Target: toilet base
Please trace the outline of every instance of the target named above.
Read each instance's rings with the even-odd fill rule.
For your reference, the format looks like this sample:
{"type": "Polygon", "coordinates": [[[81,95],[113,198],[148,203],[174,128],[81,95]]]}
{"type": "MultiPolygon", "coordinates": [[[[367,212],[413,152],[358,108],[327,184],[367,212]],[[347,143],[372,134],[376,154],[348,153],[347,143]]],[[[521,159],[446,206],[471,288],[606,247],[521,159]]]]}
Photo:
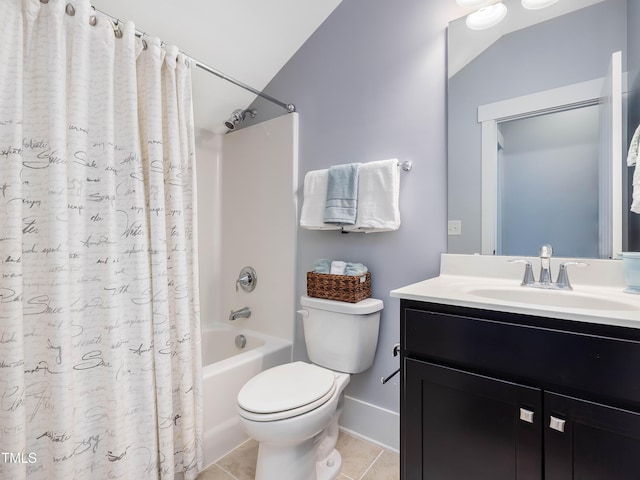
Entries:
{"type": "Polygon", "coordinates": [[[316,463],[316,480],[335,480],[340,474],[342,467],[342,458],[340,453],[334,449],[325,459],[316,463]]]}
{"type": "Polygon", "coordinates": [[[338,423],[343,409],[343,398],[342,393],[339,398],[338,405],[327,426],[322,432],[296,445],[276,445],[261,442],[259,446],[255,480],[335,480],[339,476],[342,466],[342,456],[335,448],[339,433],[338,423]]]}
{"type": "Polygon", "coordinates": [[[289,447],[283,448],[260,444],[255,479],[260,480],[298,480],[302,479],[315,480],[336,480],[340,474],[342,467],[342,458],[340,453],[335,449],[320,461],[314,462],[310,458],[314,456],[313,438],[293,448],[289,447]]]}
{"type": "Polygon", "coordinates": [[[271,421],[256,421],[240,416],[241,423],[248,434],[259,442],[255,480],[334,480],[339,476],[342,465],[341,454],[335,450],[339,433],[338,422],[343,409],[343,391],[350,379],[349,374],[334,372],[337,382],[334,394],[326,403],[307,413],[286,419],[271,421]]]}
{"type": "Polygon", "coordinates": [[[315,456],[314,439],[313,437],[295,445],[277,445],[262,442],[259,444],[256,468],[255,480],[297,480],[306,479],[315,480],[316,474],[316,467],[315,456]]]}

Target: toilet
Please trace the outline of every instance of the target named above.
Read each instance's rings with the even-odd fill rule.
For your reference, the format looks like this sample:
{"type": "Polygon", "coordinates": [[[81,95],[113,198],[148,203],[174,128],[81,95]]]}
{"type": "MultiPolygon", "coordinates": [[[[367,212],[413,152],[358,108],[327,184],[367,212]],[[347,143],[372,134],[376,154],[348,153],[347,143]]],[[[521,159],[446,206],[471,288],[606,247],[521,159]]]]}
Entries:
{"type": "Polygon", "coordinates": [[[335,449],[338,436],[338,422],[342,407],[342,394],[352,375],[364,371],[372,365],[377,345],[380,315],[383,305],[382,300],[369,298],[357,303],[349,303],[302,296],[300,300],[306,346],[310,363],[299,361],[274,367],[261,372],[246,383],[238,394],[237,400],[240,422],[247,434],[259,442],[255,480],[335,480],[340,473],[342,464],[341,454],[335,449]]]}

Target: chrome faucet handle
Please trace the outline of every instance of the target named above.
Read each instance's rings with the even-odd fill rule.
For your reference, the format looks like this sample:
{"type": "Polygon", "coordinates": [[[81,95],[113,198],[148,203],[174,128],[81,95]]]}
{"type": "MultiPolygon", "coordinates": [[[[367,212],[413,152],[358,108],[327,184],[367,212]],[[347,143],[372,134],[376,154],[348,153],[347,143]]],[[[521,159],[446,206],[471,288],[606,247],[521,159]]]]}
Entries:
{"type": "Polygon", "coordinates": [[[514,259],[509,261],[509,263],[517,263],[525,265],[525,270],[523,279],[521,283],[522,286],[531,285],[535,283],[535,279],[533,274],[532,265],[530,261],[522,259],[514,259]]]}
{"type": "Polygon", "coordinates": [[[590,265],[584,262],[576,261],[568,261],[560,264],[559,269],[556,285],[559,288],[567,290],[573,290],[573,289],[570,283],[567,271],[567,267],[571,265],[579,267],[586,267],[590,265]]]}
{"type": "Polygon", "coordinates": [[[235,287],[237,292],[240,284],[244,287],[250,284],[251,282],[251,275],[247,273],[239,277],[236,281],[235,287]]]}
{"type": "Polygon", "coordinates": [[[237,292],[240,286],[244,291],[249,292],[253,291],[255,289],[257,282],[257,276],[255,271],[251,266],[247,266],[242,268],[238,278],[235,283],[235,288],[237,292]]]}

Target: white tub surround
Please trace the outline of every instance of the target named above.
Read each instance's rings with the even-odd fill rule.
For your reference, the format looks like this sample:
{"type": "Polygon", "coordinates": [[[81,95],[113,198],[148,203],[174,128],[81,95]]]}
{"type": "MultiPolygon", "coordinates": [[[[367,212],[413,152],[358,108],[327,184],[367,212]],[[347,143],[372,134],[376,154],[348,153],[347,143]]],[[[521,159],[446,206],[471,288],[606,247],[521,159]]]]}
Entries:
{"type": "Polygon", "coordinates": [[[203,379],[203,401],[204,405],[203,422],[203,466],[207,467],[249,438],[241,428],[237,413],[236,398],[241,388],[248,380],[264,370],[291,361],[292,349],[292,342],[249,330],[221,324],[202,331],[203,379]],[[246,346],[242,348],[235,347],[235,337],[243,334],[246,339],[246,346]]]}
{"type": "Polygon", "coordinates": [[[204,465],[208,465],[227,453],[248,438],[239,425],[236,407],[236,397],[242,386],[251,378],[266,369],[291,361],[296,307],[295,292],[296,227],[297,209],[298,114],[285,115],[221,136],[202,131],[197,140],[201,155],[198,196],[202,208],[198,219],[201,245],[207,245],[199,266],[203,325],[204,465]],[[259,280],[254,291],[236,290],[236,281],[245,266],[253,266],[259,280]],[[239,317],[232,322],[228,321],[230,311],[240,310],[248,306],[252,313],[249,318],[239,317]],[[245,335],[247,342],[245,349],[235,349],[235,338],[239,333],[245,335]]]}
{"type": "Polygon", "coordinates": [[[561,263],[578,260],[587,263],[586,267],[568,266],[568,274],[574,290],[564,291],[543,289],[521,286],[525,268],[523,264],[509,262],[518,259],[523,259],[532,263],[536,279],[540,266],[540,259],[536,257],[519,257],[443,254],[441,260],[441,272],[437,277],[390,291],[391,296],[404,299],[484,309],[594,323],[640,328],[640,295],[624,293],[625,284],[621,260],[551,258],[551,269],[554,282],[561,263]]]}
{"type": "Polygon", "coordinates": [[[291,113],[224,135],[222,158],[221,204],[220,227],[221,243],[214,248],[219,248],[221,302],[212,318],[228,318],[230,311],[249,306],[253,315],[249,318],[238,318],[234,324],[281,338],[293,341],[296,307],[295,286],[296,239],[298,160],[298,114],[291,113]],[[250,266],[256,270],[258,281],[255,290],[248,292],[236,288],[236,280],[244,266],[250,266]]]}

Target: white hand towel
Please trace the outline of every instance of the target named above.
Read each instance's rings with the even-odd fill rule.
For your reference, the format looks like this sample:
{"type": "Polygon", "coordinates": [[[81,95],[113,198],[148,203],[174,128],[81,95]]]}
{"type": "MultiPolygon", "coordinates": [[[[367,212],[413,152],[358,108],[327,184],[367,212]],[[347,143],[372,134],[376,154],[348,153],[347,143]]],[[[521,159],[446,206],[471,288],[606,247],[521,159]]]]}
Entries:
{"type": "Polygon", "coordinates": [[[400,175],[397,159],[386,160],[362,163],[359,170],[358,207],[355,225],[344,226],[345,231],[370,233],[371,232],[381,232],[397,230],[400,225],[399,197],[400,175]]]}
{"type": "Polygon", "coordinates": [[[331,263],[330,274],[337,275],[344,275],[346,266],[346,262],[342,261],[332,261],[331,263]]]}
{"type": "Polygon", "coordinates": [[[629,146],[627,160],[627,165],[632,166],[636,165],[639,154],[640,146],[640,124],[635,131],[629,146]]]}
{"type": "Polygon", "coordinates": [[[632,203],[630,209],[631,212],[638,214],[640,214],[640,163],[636,163],[634,170],[632,185],[633,190],[632,193],[632,203]]]}
{"type": "Polygon", "coordinates": [[[635,166],[633,175],[632,186],[632,203],[630,209],[631,212],[640,214],[640,167],[638,161],[638,157],[640,153],[640,126],[638,126],[631,141],[629,148],[627,160],[628,167],[635,166]]]}
{"type": "Polygon", "coordinates": [[[324,218],[326,201],[328,178],[328,169],[323,170],[309,171],[305,176],[303,194],[303,202],[301,210],[300,226],[307,229],[316,230],[335,230],[340,229],[340,226],[335,224],[324,224],[324,218]]]}

